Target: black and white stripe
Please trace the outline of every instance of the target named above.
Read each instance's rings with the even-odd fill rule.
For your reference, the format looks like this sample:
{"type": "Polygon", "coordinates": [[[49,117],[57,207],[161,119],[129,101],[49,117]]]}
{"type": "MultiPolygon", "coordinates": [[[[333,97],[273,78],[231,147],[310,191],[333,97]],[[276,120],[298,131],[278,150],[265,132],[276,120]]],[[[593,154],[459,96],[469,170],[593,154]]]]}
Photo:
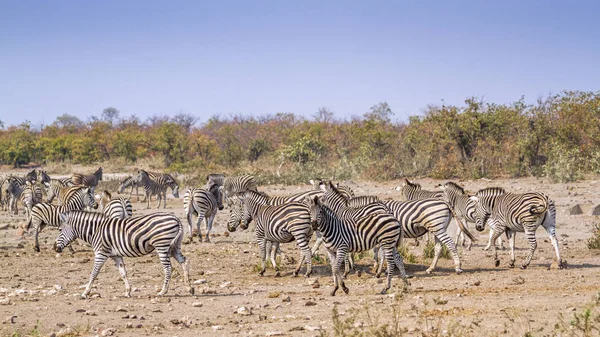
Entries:
{"type": "Polygon", "coordinates": [[[402,185],[401,189],[401,193],[406,201],[432,198],[437,199],[441,199],[443,195],[443,191],[431,191],[423,190],[420,184],[412,182],[405,178],[402,185]]]}
{"type": "MultiPolygon", "coordinates": [[[[260,275],[265,274],[268,242],[288,243],[295,241],[301,251],[301,258],[294,272],[294,277],[298,274],[304,261],[306,261],[307,269],[305,276],[309,277],[312,271],[311,253],[309,243],[313,231],[311,227],[309,210],[306,204],[297,202],[292,202],[281,205],[266,205],[267,197],[262,194],[249,190],[242,196],[235,197],[238,199],[230,211],[230,218],[228,224],[228,230],[232,232],[236,230],[238,226],[247,230],[250,221],[254,220],[256,224],[255,234],[260,250],[261,269],[260,275]]],[[[272,261],[278,276],[279,272],[277,264],[272,261]]]]}
{"type": "Polygon", "coordinates": [[[139,201],[139,193],[138,189],[139,185],[138,183],[137,176],[129,176],[120,182],[118,193],[123,193],[127,187],[131,187],[130,191],[129,192],[129,199],[131,199],[134,189],[135,187],[136,193],[137,201],[139,201]]]}
{"type": "Polygon", "coordinates": [[[322,233],[324,245],[327,249],[331,263],[334,285],[331,295],[333,296],[341,285],[343,291],[348,294],[349,290],[345,285],[344,281],[340,272],[341,264],[345,260],[348,253],[360,252],[370,250],[379,245],[388,264],[387,273],[387,284],[381,293],[385,293],[390,289],[392,276],[395,265],[399,268],[405,287],[409,286],[402,259],[396,248],[402,234],[402,225],[391,214],[379,213],[372,214],[356,219],[342,219],[331,209],[322,203],[318,196],[308,200],[310,209],[312,228],[322,233]]]}
{"type": "Polygon", "coordinates": [[[132,207],[130,200],[124,197],[119,197],[113,198],[111,194],[105,189],[100,197],[99,207],[100,206],[104,215],[110,218],[117,218],[122,219],[132,217],[133,212],[132,207]]]}
{"type": "Polygon", "coordinates": [[[63,180],[57,179],[51,179],[50,182],[44,184],[46,189],[46,202],[51,203],[56,197],[60,204],[63,200],[59,196],[67,191],[66,190],[71,186],[66,185],[63,180]]]}
{"type": "MultiPolygon", "coordinates": [[[[156,181],[150,178],[148,174],[145,170],[138,170],[137,182],[140,186],[144,188],[145,196],[147,203],[147,208],[150,209],[150,197],[153,195],[157,195],[158,202],[156,208],[159,209],[162,199],[163,201],[163,208],[166,208],[166,193],[168,185],[156,181]]],[[[176,197],[178,197],[178,189],[177,193],[176,197]]]]}
{"type": "Polygon", "coordinates": [[[156,250],[164,270],[164,281],[159,296],[165,295],[168,291],[172,270],[170,258],[174,257],[178,263],[182,265],[184,281],[190,293],[194,294],[194,290],[190,283],[189,276],[189,262],[181,252],[181,244],[184,234],[183,226],[180,220],[174,215],[161,212],[124,219],[111,219],[100,213],[94,213],[82,211],[72,211],[65,214],[61,214],[62,226],[60,235],[56,238],[55,247],[56,251],[60,252],[71,242],[77,238],[86,242],[93,247],[95,255],[94,267],[87,285],[82,295],[85,299],[91,290],[92,285],[101,268],[108,258],[112,258],[118,267],[126,289],[125,296],[130,298],[131,288],[127,276],[123,257],[140,257],[151,253],[156,250]]]}
{"type": "Polygon", "coordinates": [[[186,191],[183,198],[184,209],[184,213],[187,219],[189,231],[189,239],[191,243],[193,240],[193,231],[192,218],[194,214],[198,217],[196,223],[197,227],[199,241],[202,242],[202,237],[200,228],[202,220],[204,220],[206,224],[206,232],[205,241],[210,243],[210,233],[217,210],[222,210],[223,208],[222,188],[218,185],[213,183],[213,184],[204,188],[191,188],[186,191]]]}
{"type": "MultiPolygon", "coordinates": [[[[173,196],[176,198],[179,198],[179,187],[177,182],[171,175],[166,173],[154,172],[146,171],[146,172],[150,178],[152,180],[160,184],[168,187],[171,188],[173,196]]],[[[143,199],[142,202],[147,200],[143,199]]],[[[139,175],[139,170],[138,173],[139,175]]]]}
{"type": "Polygon", "coordinates": [[[219,186],[224,186],[225,180],[225,176],[222,174],[213,173],[208,175],[207,176],[207,185],[210,185],[215,184],[219,186]]]}
{"type": "Polygon", "coordinates": [[[102,180],[102,167],[99,167],[93,174],[89,175],[82,174],[78,173],[73,173],[71,180],[74,185],[82,185],[87,186],[91,188],[93,192],[98,184],[98,182],[102,180]]]}
{"type": "MultiPolygon", "coordinates": [[[[556,224],[556,210],[554,202],[543,193],[535,192],[520,194],[506,193],[502,188],[487,188],[479,191],[471,198],[477,202],[476,215],[476,229],[482,232],[487,221],[493,231],[492,242],[506,231],[511,252],[510,268],[514,267],[515,259],[514,249],[516,232],[524,232],[530,246],[528,254],[521,266],[522,270],[528,267],[537,247],[535,232],[540,225],[546,230],[554,247],[559,268],[563,268],[563,265],[555,232],[556,224]]],[[[494,262],[497,267],[500,263],[495,245],[492,245],[494,253],[494,262]]]]}
{"type": "Polygon", "coordinates": [[[226,177],[224,180],[224,194],[225,202],[228,207],[232,201],[233,196],[237,194],[243,193],[249,190],[257,191],[258,184],[253,176],[249,175],[240,175],[242,176],[226,177]]]}

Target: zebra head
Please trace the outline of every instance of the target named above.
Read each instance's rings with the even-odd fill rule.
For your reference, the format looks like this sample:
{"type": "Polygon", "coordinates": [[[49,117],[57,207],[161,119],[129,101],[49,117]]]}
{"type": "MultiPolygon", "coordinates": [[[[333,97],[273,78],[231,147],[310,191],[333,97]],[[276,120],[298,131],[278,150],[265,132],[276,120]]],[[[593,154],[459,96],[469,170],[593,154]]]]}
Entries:
{"type": "Polygon", "coordinates": [[[323,209],[322,206],[324,201],[318,196],[311,197],[306,195],[305,202],[309,208],[311,220],[311,226],[313,230],[318,230],[319,225],[321,221],[323,209]]]}
{"type": "Polygon", "coordinates": [[[59,253],[75,239],[76,235],[74,227],[69,222],[69,214],[60,213],[59,215],[61,223],[60,229],[60,233],[56,239],[53,246],[55,251],[59,253]]]}
{"type": "Polygon", "coordinates": [[[125,188],[136,185],[136,180],[133,176],[129,176],[120,183],[118,193],[123,193],[125,189],[125,188]]]}
{"type": "Polygon", "coordinates": [[[474,216],[476,221],[476,230],[482,232],[485,228],[485,224],[489,218],[491,214],[487,212],[485,208],[480,201],[481,201],[479,197],[477,196],[470,196],[469,199],[474,202],[476,206],[475,208],[475,212],[474,216]]]}
{"type": "Polygon", "coordinates": [[[174,181],[171,185],[172,193],[173,197],[178,198],[179,198],[179,187],[177,183],[175,182],[174,181]]]}
{"type": "Polygon", "coordinates": [[[229,232],[235,232],[242,222],[244,210],[244,204],[240,197],[233,197],[229,207],[230,211],[230,215],[227,227],[229,232]]]}
{"type": "Polygon", "coordinates": [[[220,186],[216,184],[213,184],[209,186],[208,190],[212,193],[215,198],[217,202],[217,206],[218,210],[223,210],[224,206],[223,205],[223,186],[220,186]]]}
{"type": "Polygon", "coordinates": [[[25,180],[29,181],[33,183],[35,183],[37,179],[37,173],[35,169],[31,171],[25,176],[25,180]]]}
{"type": "Polygon", "coordinates": [[[102,179],[103,177],[103,172],[102,167],[99,167],[94,173],[93,175],[97,178],[98,181],[104,180],[102,179]]]}
{"type": "Polygon", "coordinates": [[[50,176],[48,175],[46,171],[42,170],[37,170],[37,179],[38,179],[46,186],[48,186],[51,180],[50,176]]]}
{"type": "Polygon", "coordinates": [[[91,188],[87,187],[82,189],[83,199],[83,203],[85,207],[90,207],[94,209],[98,209],[98,203],[97,203],[93,194],[91,188]]]}

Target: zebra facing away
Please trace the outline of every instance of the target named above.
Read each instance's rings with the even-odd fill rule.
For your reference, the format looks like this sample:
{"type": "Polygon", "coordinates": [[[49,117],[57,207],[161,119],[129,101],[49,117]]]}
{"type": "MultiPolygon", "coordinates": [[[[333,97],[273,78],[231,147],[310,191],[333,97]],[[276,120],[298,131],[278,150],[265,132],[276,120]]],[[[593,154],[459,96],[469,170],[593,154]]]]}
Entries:
{"type": "Polygon", "coordinates": [[[133,212],[131,203],[128,199],[124,197],[120,197],[112,198],[112,195],[105,189],[100,197],[99,207],[101,207],[103,214],[110,218],[118,218],[122,219],[132,217],[133,212]]]}
{"type": "MultiPolygon", "coordinates": [[[[179,198],[179,187],[175,179],[171,175],[166,173],[154,172],[146,171],[150,179],[162,185],[166,185],[166,186],[171,188],[173,196],[176,198],[179,198]]],[[[147,200],[143,199],[142,202],[147,200]]],[[[136,191],[137,194],[137,188],[136,191]]],[[[139,170],[138,173],[139,175],[139,170]]]]}
{"type": "MultiPolygon", "coordinates": [[[[479,191],[471,199],[477,202],[476,215],[476,230],[483,231],[487,221],[493,231],[492,242],[506,231],[511,252],[511,260],[508,267],[513,268],[515,263],[515,255],[514,251],[516,232],[524,232],[530,246],[529,252],[520,268],[526,269],[530,263],[537,246],[535,232],[540,225],[547,231],[555,251],[558,267],[562,269],[564,267],[555,233],[556,221],[556,208],[554,202],[543,193],[535,192],[520,194],[506,193],[502,188],[487,188],[479,191]]],[[[496,267],[500,265],[495,245],[492,245],[494,254],[494,262],[496,267]]]]}
{"type": "MultiPolygon", "coordinates": [[[[309,243],[313,231],[311,227],[309,210],[306,204],[297,202],[291,202],[281,205],[266,205],[267,197],[260,193],[253,191],[247,191],[243,196],[236,196],[240,200],[233,203],[235,207],[231,207],[228,228],[229,232],[234,232],[239,225],[242,229],[247,229],[250,221],[254,220],[256,224],[255,234],[260,250],[261,270],[258,274],[263,275],[266,268],[268,242],[275,243],[288,243],[295,240],[301,252],[301,258],[293,274],[297,276],[305,260],[307,268],[305,276],[309,277],[312,271],[312,256],[309,243]]],[[[279,269],[276,263],[272,263],[276,271],[276,276],[280,275],[279,269]]]]}
{"type": "Polygon", "coordinates": [[[98,182],[102,180],[102,173],[103,175],[102,167],[99,167],[93,174],[89,175],[82,174],[78,173],[73,173],[71,180],[74,185],[82,185],[90,187],[92,189],[92,193],[94,192],[95,188],[98,184],[98,182]]]}
{"type": "Polygon", "coordinates": [[[324,244],[327,249],[331,263],[334,286],[330,296],[334,296],[340,285],[346,294],[350,291],[346,286],[340,272],[341,264],[345,259],[348,253],[367,251],[379,245],[387,262],[387,284],[381,293],[385,294],[391,287],[391,280],[395,265],[399,268],[405,289],[409,286],[402,258],[398,252],[396,247],[402,235],[402,226],[391,214],[377,213],[372,214],[356,219],[342,219],[332,210],[321,201],[319,197],[308,198],[312,228],[322,233],[324,244]]]}
{"type": "Polygon", "coordinates": [[[195,213],[197,216],[197,222],[196,220],[199,241],[202,242],[202,237],[200,229],[202,220],[204,220],[206,224],[206,242],[210,242],[210,233],[217,210],[222,210],[223,208],[222,187],[214,184],[205,188],[191,188],[186,191],[183,198],[184,209],[184,213],[187,219],[189,231],[189,239],[191,243],[193,240],[193,231],[192,218],[195,213]]]}
{"type": "Polygon", "coordinates": [[[10,177],[7,179],[6,196],[9,201],[9,212],[14,215],[18,215],[18,200],[24,205],[28,220],[30,216],[31,207],[42,200],[42,192],[40,188],[29,180],[25,180],[23,185],[21,185],[19,180],[14,177],[10,177]]]}
{"type": "Polygon", "coordinates": [[[128,280],[123,257],[140,257],[151,253],[156,250],[164,270],[164,280],[162,289],[157,296],[165,295],[168,291],[172,270],[170,258],[173,257],[182,266],[184,282],[190,294],[194,295],[194,289],[191,285],[189,277],[189,261],[181,252],[181,245],[184,234],[183,226],[180,220],[174,215],[160,212],[124,219],[115,219],[107,218],[103,214],[80,211],[73,211],[60,215],[62,223],[61,232],[55,242],[55,251],[60,252],[71,242],[77,238],[89,243],[93,247],[95,256],[94,267],[87,285],[81,296],[85,299],[90,292],[94,281],[103,265],[109,257],[113,259],[125,284],[125,297],[130,297],[131,287],[128,280]]]}
{"type": "MultiPolygon", "coordinates": [[[[74,210],[82,210],[87,207],[96,208],[98,207],[89,187],[80,186],[74,193],[73,192],[63,205],[57,206],[47,203],[39,203],[32,207],[31,216],[28,222],[25,229],[28,230],[33,227],[34,241],[34,251],[39,252],[40,250],[38,237],[42,229],[46,226],[59,227],[61,223],[59,214],[74,210]]],[[[69,246],[71,252],[74,252],[71,246],[69,246]]]]}

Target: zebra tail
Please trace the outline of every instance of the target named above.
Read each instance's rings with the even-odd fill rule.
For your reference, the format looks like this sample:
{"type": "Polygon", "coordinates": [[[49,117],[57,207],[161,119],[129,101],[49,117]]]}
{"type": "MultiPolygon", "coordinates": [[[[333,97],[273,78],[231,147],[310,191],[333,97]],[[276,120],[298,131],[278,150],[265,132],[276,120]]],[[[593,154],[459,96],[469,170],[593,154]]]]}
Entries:
{"type": "Polygon", "coordinates": [[[531,215],[532,214],[542,214],[546,212],[548,208],[548,202],[544,202],[543,204],[532,205],[530,208],[531,215]]]}
{"type": "Polygon", "coordinates": [[[478,240],[470,233],[468,229],[464,224],[459,218],[456,214],[453,208],[447,203],[448,206],[458,226],[461,230],[470,240],[474,242],[478,240]]]}
{"type": "Polygon", "coordinates": [[[184,230],[183,225],[179,218],[177,218],[177,221],[179,225],[179,230],[176,236],[172,241],[170,245],[170,250],[172,255],[177,251],[181,249],[183,239],[184,235],[184,230]]]}

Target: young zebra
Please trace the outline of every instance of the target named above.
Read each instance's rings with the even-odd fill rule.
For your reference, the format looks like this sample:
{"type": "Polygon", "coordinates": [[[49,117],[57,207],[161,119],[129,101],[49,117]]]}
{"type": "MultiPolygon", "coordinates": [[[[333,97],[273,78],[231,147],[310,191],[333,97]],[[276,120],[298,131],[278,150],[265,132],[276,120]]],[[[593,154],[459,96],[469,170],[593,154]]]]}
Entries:
{"type": "MultiPolygon", "coordinates": [[[[263,275],[266,269],[267,249],[268,242],[288,243],[295,240],[301,252],[301,257],[293,275],[297,276],[305,260],[307,267],[305,276],[309,277],[312,271],[311,254],[309,243],[313,231],[310,224],[310,216],[308,208],[305,203],[292,202],[281,205],[266,205],[267,199],[264,195],[254,191],[246,191],[243,196],[238,196],[241,202],[242,212],[236,207],[232,207],[228,224],[228,230],[233,233],[239,225],[242,229],[247,229],[250,221],[254,220],[256,224],[255,234],[260,250],[261,270],[259,274],[263,275]]],[[[276,276],[281,275],[275,262],[273,265],[276,270],[276,276]]]]}
{"type": "MultiPolygon", "coordinates": [[[[96,203],[89,187],[84,187],[82,186],[69,196],[66,202],[59,206],[56,206],[49,203],[39,203],[34,206],[31,211],[31,217],[29,220],[25,229],[28,230],[33,227],[34,231],[34,249],[37,253],[40,251],[38,238],[41,230],[46,226],[59,227],[61,223],[59,214],[62,213],[73,210],[82,210],[87,207],[96,209],[99,205],[96,203]]],[[[71,252],[74,252],[71,246],[69,246],[71,252]]]]}
{"type": "Polygon", "coordinates": [[[206,242],[210,242],[210,233],[217,210],[222,210],[223,208],[222,187],[213,183],[213,184],[204,188],[191,188],[186,191],[183,198],[184,212],[188,222],[189,234],[189,239],[191,243],[193,240],[193,232],[192,217],[195,213],[197,217],[196,225],[197,224],[199,242],[202,242],[202,237],[200,228],[202,220],[204,220],[206,224],[206,242]]]}
{"type": "Polygon", "coordinates": [[[103,214],[110,218],[118,218],[122,219],[132,217],[132,207],[131,203],[128,198],[122,197],[112,198],[111,194],[105,189],[100,197],[100,201],[99,206],[101,207],[103,214]]]}
{"type": "Polygon", "coordinates": [[[107,259],[112,258],[118,268],[126,287],[125,297],[130,297],[131,287],[128,280],[123,257],[140,257],[151,253],[156,250],[164,270],[165,276],[162,289],[157,296],[165,295],[168,291],[172,270],[170,258],[174,257],[183,269],[184,282],[189,290],[190,294],[194,294],[194,289],[191,285],[189,278],[189,262],[181,252],[181,244],[184,233],[182,222],[174,215],[161,212],[124,219],[114,219],[108,218],[102,214],[82,211],[72,211],[60,215],[62,223],[61,232],[55,242],[55,251],[60,252],[71,242],[77,238],[86,242],[93,247],[95,255],[94,267],[87,285],[81,296],[85,299],[90,292],[93,282],[107,259]]]}
{"type": "Polygon", "coordinates": [[[99,167],[94,173],[90,175],[86,175],[78,173],[73,173],[71,180],[74,185],[82,185],[90,187],[92,189],[92,193],[94,192],[95,188],[98,184],[98,182],[102,180],[102,173],[103,175],[102,167],[99,167]]]}
{"type": "MultiPolygon", "coordinates": [[[[491,239],[492,243],[504,232],[506,232],[511,252],[511,260],[509,267],[514,268],[515,259],[514,251],[516,232],[524,232],[530,244],[530,250],[521,267],[525,270],[529,265],[537,246],[535,232],[540,225],[546,230],[554,247],[559,268],[563,268],[563,265],[555,232],[556,222],[556,210],[554,202],[542,193],[536,192],[520,194],[506,193],[502,188],[492,188],[481,189],[472,199],[477,202],[476,213],[476,227],[477,231],[483,231],[487,221],[494,233],[491,239]]],[[[494,253],[494,262],[496,267],[500,265],[495,245],[492,245],[494,253]]]]}
{"type": "Polygon", "coordinates": [[[242,176],[226,177],[224,180],[224,196],[227,208],[229,207],[231,202],[234,195],[246,192],[247,190],[257,191],[258,184],[253,176],[249,175],[240,175],[242,176]]]}
{"type": "MultiPolygon", "coordinates": [[[[475,223],[476,202],[472,200],[468,194],[466,194],[463,188],[454,182],[448,182],[442,185],[443,195],[442,200],[446,201],[453,209],[456,217],[463,220],[465,227],[468,228],[468,223],[470,222],[475,223]]],[[[456,244],[459,245],[465,246],[465,236],[460,226],[457,226],[456,244]]],[[[497,241],[503,250],[504,248],[501,237],[499,237],[497,241]]],[[[469,240],[467,250],[471,249],[473,241],[469,240]]],[[[488,251],[489,245],[483,249],[488,251]]],[[[493,231],[489,231],[491,236],[493,231]]]]}
{"type": "MultiPolygon", "coordinates": [[[[157,195],[158,203],[156,208],[159,209],[162,199],[163,201],[163,208],[166,208],[166,193],[168,185],[165,183],[161,183],[154,180],[149,177],[148,173],[144,170],[138,170],[137,183],[144,188],[147,205],[147,209],[151,208],[150,207],[150,197],[153,195],[157,195]]],[[[178,188],[177,186],[173,191],[173,196],[179,199],[178,188]]]]}
{"type": "Polygon", "coordinates": [[[131,176],[130,176],[121,181],[120,183],[118,193],[123,193],[127,187],[131,187],[129,194],[129,199],[131,199],[134,188],[135,188],[136,192],[137,201],[139,202],[139,194],[138,189],[139,185],[137,179],[137,177],[131,176]]]}
{"type": "Polygon", "coordinates": [[[404,197],[407,202],[412,200],[433,198],[434,199],[441,199],[444,193],[440,191],[429,191],[423,190],[420,184],[412,182],[405,178],[402,185],[401,189],[401,193],[404,197]]]}
{"type": "Polygon", "coordinates": [[[391,288],[391,280],[395,265],[399,268],[405,288],[409,285],[402,258],[398,253],[396,247],[402,235],[402,226],[391,214],[377,213],[372,214],[356,219],[342,219],[331,209],[322,203],[319,197],[308,198],[312,228],[322,233],[324,244],[328,251],[331,264],[334,283],[334,288],[331,293],[333,297],[340,286],[345,293],[349,292],[340,273],[341,263],[345,260],[347,253],[352,253],[366,251],[374,248],[379,245],[388,264],[387,273],[387,285],[380,293],[384,294],[391,288]]]}

